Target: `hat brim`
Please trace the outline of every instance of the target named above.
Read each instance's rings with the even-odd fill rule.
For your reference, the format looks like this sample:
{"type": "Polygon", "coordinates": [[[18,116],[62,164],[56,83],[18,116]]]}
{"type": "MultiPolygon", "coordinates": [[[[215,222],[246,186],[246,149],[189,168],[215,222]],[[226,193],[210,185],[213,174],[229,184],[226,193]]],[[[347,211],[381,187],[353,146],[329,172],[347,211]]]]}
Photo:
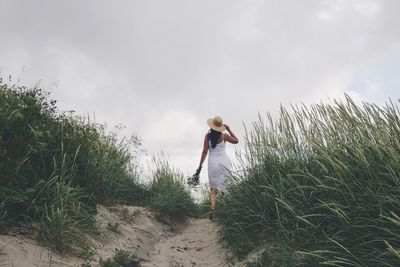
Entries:
{"type": "Polygon", "coordinates": [[[213,124],[214,120],[213,118],[209,118],[207,121],[208,126],[212,129],[219,132],[224,132],[226,130],[224,126],[223,125],[219,127],[214,124],[214,122],[213,124]]]}

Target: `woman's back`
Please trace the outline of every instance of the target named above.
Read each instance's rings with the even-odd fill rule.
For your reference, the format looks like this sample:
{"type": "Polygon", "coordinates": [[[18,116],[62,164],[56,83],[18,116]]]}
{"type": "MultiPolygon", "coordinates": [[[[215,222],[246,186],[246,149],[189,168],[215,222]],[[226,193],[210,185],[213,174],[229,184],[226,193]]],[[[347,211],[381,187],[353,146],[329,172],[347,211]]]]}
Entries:
{"type": "Polygon", "coordinates": [[[208,174],[209,178],[210,186],[219,190],[225,193],[225,182],[227,173],[231,168],[231,164],[230,160],[225,151],[226,144],[225,140],[220,142],[213,148],[211,146],[211,141],[209,147],[208,170],[208,174]]]}
{"type": "Polygon", "coordinates": [[[218,142],[214,148],[212,148],[211,143],[211,141],[209,141],[209,151],[211,158],[214,155],[224,153],[222,154],[226,154],[225,150],[226,144],[226,142],[225,141],[221,141],[219,144],[218,142]]]}

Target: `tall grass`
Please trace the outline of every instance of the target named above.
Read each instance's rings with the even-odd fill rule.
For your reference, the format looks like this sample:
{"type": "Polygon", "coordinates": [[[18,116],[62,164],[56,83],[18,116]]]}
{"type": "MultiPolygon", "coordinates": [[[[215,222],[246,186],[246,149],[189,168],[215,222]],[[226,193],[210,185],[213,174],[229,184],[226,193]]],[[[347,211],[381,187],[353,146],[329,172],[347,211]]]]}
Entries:
{"type": "Polygon", "coordinates": [[[35,212],[34,212],[38,227],[38,233],[41,241],[48,245],[52,246],[60,252],[67,251],[79,253],[81,250],[88,249],[93,245],[87,240],[87,235],[95,233],[95,221],[92,215],[89,207],[85,202],[88,198],[81,188],[72,185],[72,181],[74,170],[74,161],[68,163],[68,157],[63,152],[63,145],[61,151],[62,156],[59,164],[54,158],[54,169],[52,175],[47,181],[43,180],[38,183],[32,191],[36,193],[32,202],[35,212]]]}
{"type": "Polygon", "coordinates": [[[104,126],[91,121],[74,116],[72,112],[62,112],[57,109],[56,101],[50,99],[48,94],[37,88],[16,87],[0,83],[0,232],[6,232],[9,227],[20,225],[37,229],[39,239],[47,245],[61,252],[67,251],[72,252],[87,251],[91,245],[86,236],[96,231],[94,219],[97,204],[111,204],[118,203],[150,206],[160,217],[183,221],[186,216],[196,216],[198,211],[181,173],[173,168],[163,159],[155,160],[156,164],[150,184],[142,184],[137,180],[140,173],[137,156],[142,143],[136,134],[121,140],[115,132],[106,132],[104,126]]]}
{"type": "Polygon", "coordinates": [[[189,216],[198,216],[198,207],[194,201],[189,189],[185,184],[185,178],[181,172],[171,167],[168,161],[162,157],[154,158],[155,169],[152,175],[152,180],[149,186],[150,198],[150,207],[156,212],[159,217],[170,219],[177,221],[182,221],[189,216]]]}
{"type": "Polygon", "coordinates": [[[116,133],[107,133],[102,125],[73,116],[72,113],[58,111],[55,101],[39,88],[16,87],[0,83],[0,226],[4,233],[10,225],[17,225],[22,222],[31,222],[38,227],[40,239],[61,251],[78,247],[87,248],[85,237],[89,229],[93,229],[93,214],[96,210],[96,203],[111,203],[120,202],[133,204],[144,203],[148,190],[137,182],[138,172],[135,152],[140,146],[140,139],[135,135],[128,139],[119,140],[116,133]]]}
{"type": "Polygon", "coordinates": [[[260,117],[246,134],[246,150],[242,158],[243,174],[236,177],[225,200],[226,206],[220,213],[223,227],[222,237],[239,257],[243,257],[256,248],[264,247],[265,251],[258,264],[269,264],[277,266],[305,265],[310,266],[400,266],[400,113],[397,104],[390,102],[382,107],[366,103],[361,106],[356,105],[350,97],[346,96],[345,102],[336,101],[332,104],[320,104],[309,106],[292,106],[291,111],[281,107],[279,120],[273,120],[269,114],[266,120],[260,117]],[[279,259],[283,254],[285,259],[279,259]]]}

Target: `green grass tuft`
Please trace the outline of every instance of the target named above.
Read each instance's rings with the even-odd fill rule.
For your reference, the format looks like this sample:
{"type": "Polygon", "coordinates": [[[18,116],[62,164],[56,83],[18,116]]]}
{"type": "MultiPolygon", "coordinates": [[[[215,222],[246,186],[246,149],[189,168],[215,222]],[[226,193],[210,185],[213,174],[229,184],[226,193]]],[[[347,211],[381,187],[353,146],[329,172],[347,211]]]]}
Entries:
{"type": "Polygon", "coordinates": [[[149,189],[151,195],[150,206],[160,217],[166,217],[173,220],[181,221],[190,216],[197,216],[198,212],[198,208],[193,199],[189,190],[185,185],[185,180],[183,175],[179,171],[172,168],[166,160],[160,159],[155,159],[156,169],[153,174],[149,189]]]}
{"type": "Polygon", "coordinates": [[[116,249],[115,254],[112,259],[108,259],[104,261],[102,259],[100,262],[100,266],[103,267],[140,267],[140,261],[136,256],[129,252],[124,250],[116,249]]]}

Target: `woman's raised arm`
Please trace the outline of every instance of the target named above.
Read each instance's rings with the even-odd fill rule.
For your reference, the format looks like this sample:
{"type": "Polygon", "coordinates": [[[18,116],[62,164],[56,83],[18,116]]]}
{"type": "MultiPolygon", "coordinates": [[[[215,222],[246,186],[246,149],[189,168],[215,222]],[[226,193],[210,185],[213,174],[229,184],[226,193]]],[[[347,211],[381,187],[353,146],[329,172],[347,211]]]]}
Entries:
{"type": "Polygon", "coordinates": [[[225,129],[227,130],[229,134],[225,134],[225,140],[233,144],[237,144],[238,142],[238,138],[236,136],[231,130],[229,126],[230,125],[224,124],[225,129]]]}

